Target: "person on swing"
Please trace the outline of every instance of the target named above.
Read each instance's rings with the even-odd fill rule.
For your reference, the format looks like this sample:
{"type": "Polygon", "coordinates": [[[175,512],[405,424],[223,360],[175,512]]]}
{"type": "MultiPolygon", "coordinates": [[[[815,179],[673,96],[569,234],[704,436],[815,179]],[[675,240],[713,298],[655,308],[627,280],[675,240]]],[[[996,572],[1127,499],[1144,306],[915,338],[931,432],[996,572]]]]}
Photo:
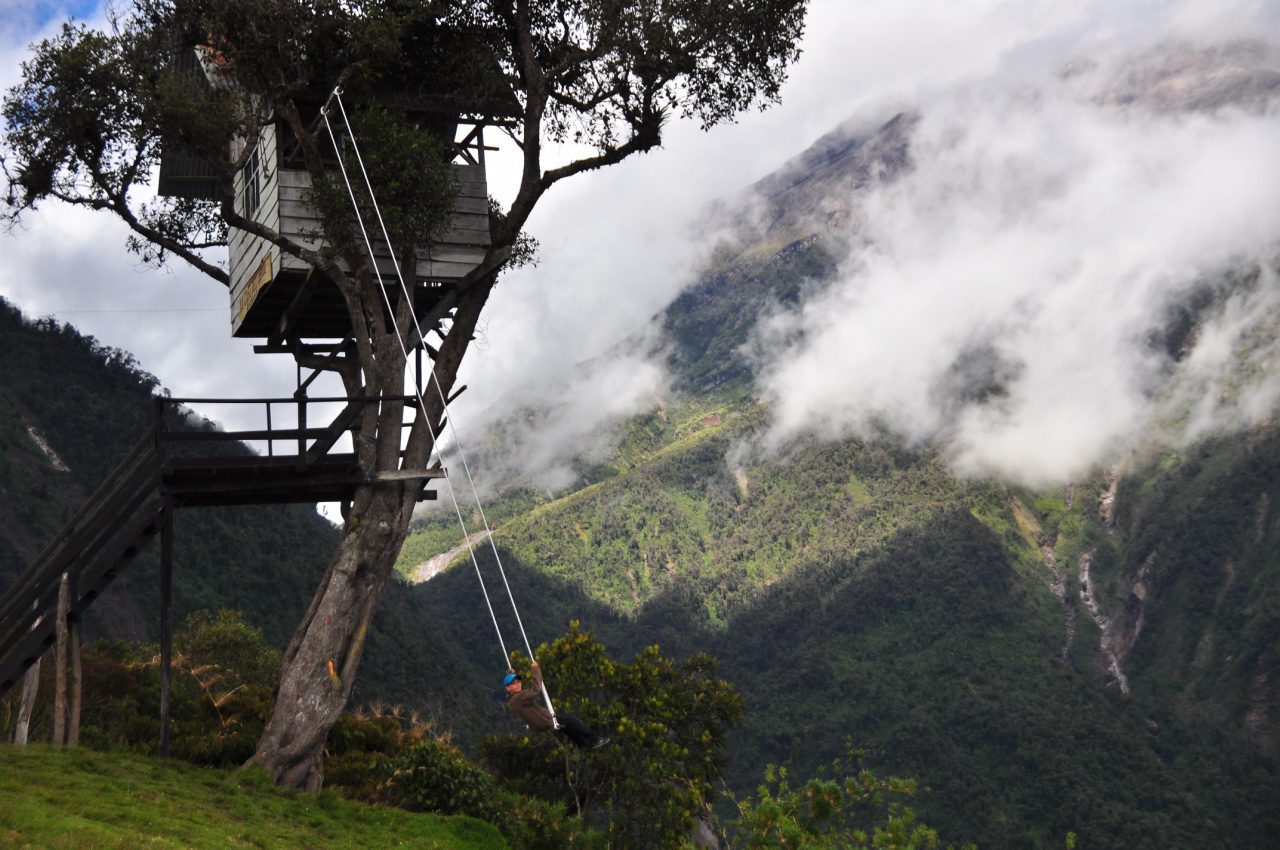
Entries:
{"type": "Polygon", "coordinates": [[[570,714],[559,714],[553,722],[552,714],[541,699],[543,683],[539,665],[534,660],[531,664],[532,687],[525,690],[520,676],[511,667],[503,680],[508,708],[527,724],[530,730],[537,732],[553,731],[557,736],[568,740],[580,749],[596,749],[609,743],[609,738],[600,736],[578,717],[570,714]],[[556,730],[556,720],[560,726],[556,730]]]}

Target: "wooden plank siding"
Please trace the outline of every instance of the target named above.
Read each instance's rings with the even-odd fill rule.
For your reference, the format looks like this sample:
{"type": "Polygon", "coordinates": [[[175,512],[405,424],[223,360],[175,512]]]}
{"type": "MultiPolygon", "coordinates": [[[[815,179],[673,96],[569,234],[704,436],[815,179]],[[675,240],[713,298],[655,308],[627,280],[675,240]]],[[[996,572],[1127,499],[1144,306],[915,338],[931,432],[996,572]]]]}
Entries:
{"type": "MultiPolygon", "coordinates": [[[[483,169],[478,166],[454,164],[453,169],[459,180],[459,193],[450,230],[441,238],[421,247],[416,276],[418,280],[439,280],[461,277],[482,260],[489,243],[487,187],[483,169]]],[[[280,232],[312,248],[319,247],[320,240],[306,237],[303,233],[321,230],[319,219],[302,197],[311,184],[310,174],[299,170],[281,170],[279,182],[280,232]]],[[[394,265],[378,233],[374,229],[374,251],[379,270],[385,275],[394,275],[394,265]]],[[[281,260],[281,269],[302,271],[307,268],[305,262],[286,254],[281,260]]],[[[376,227],[375,223],[367,222],[367,226],[376,227]]]]}
{"type": "MultiPolygon", "coordinates": [[[[481,262],[490,242],[487,187],[483,166],[456,163],[451,166],[458,181],[459,192],[449,232],[419,249],[416,282],[446,283],[461,278],[481,262]]],[[[264,255],[270,255],[271,276],[287,289],[295,288],[309,269],[307,264],[264,240],[233,228],[230,236],[231,270],[230,306],[233,335],[246,323],[245,333],[255,336],[268,317],[256,316],[253,322],[245,322],[247,310],[261,299],[266,309],[291,297],[289,293],[273,290],[270,298],[262,300],[262,291],[273,285],[253,278],[262,266],[264,255]]],[[[323,242],[313,234],[321,230],[320,218],[303,198],[312,181],[305,170],[280,168],[276,139],[277,126],[265,131],[259,156],[262,167],[259,205],[253,219],[314,250],[323,242]]],[[[374,244],[378,270],[390,286],[396,281],[394,262],[378,237],[374,244]]],[[[243,204],[243,174],[235,175],[236,205],[243,204]]]]}
{"type": "MultiPolygon", "coordinates": [[[[242,317],[258,293],[250,293],[242,304],[245,287],[263,262],[263,256],[269,254],[272,271],[280,268],[281,252],[278,247],[261,238],[232,227],[229,237],[231,286],[230,291],[230,316],[233,334],[241,323],[242,317]]],[[[275,230],[279,229],[280,170],[277,163],[277,127],[269,124],[263,131],[259,144],[259,206],[249,218],[275,230]]],[[[242,170],[235,175],[234,184],[237,209],[243,214],[245,178],[242,170]]]]}

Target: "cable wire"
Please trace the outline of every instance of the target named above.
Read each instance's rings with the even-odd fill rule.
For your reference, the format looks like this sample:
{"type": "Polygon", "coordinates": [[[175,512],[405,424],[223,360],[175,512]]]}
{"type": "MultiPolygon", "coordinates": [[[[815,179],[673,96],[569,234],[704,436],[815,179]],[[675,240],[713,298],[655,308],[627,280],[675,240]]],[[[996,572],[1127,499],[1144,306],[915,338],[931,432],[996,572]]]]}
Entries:
{"type": "MultiPolygon", "coordinates": [[[[396,318],[395,310],[386,291],[371,241],[352,186],[343,161],[341,150],[326,109],[322,111],[327,129],[334,147],[340,172],[352,202],[356,220],[366,246],[373,271],[376,277],[399,344],[407,364],[409,360],[409,354],[396,318]]],[[[504,662],[510,664],[509,655],[471,543],[451,480],[449,491],[480,585],[486,606],[490,614],[504,658],[504,662]]],[[[426,417],[425,400],[415,386],[415,392],[419,405],[419,412],[435,446],[438,436],[426,417]]],[[[334,89],[334,95],[338,94],[341,89],[334,89]]],[[[450,480],[446,469],[445,478],[450,480]]]]}
{"type": "MultiPolygon", "coordinates": [[[[523,640],[531,661],[536,661],[487,518],[452,417],[448,413],[448,401],[433,367],[428,376],[435,385],[442,404],[442,409],[471,490],[523,640]]],[[[410,314],[418,340],[425,343],[425,337],[413,306],[413,301],[374,192],[369,176],[342,100],[340,87],[333,90],[332,98],[337,104],[384,239],[403,295],[410,307],[410,314]]],[[[348,189],[365,242],[397,335],[398,342],[408,364],[409,355],[385,289],[369,237],[344,165],[341,152],[329,120],[327,106],[324,112],[326,126],[334,145],[341,173],[348,189]]],[[[506,659],[509,664],[509,657],[481,573],[451,481],[446,471],[446,479],[450,481],[450,493],[469,552],[506,659]]],[[[560,728],[550,696],[543,682],[541,689],[555,727],[560,728]]],[[[423,420],[443,461],[443,448],[439,447],[438,436],[425,419],[423,420]]],[[[425,402],[420,391],[415,388],[421,411],[425,416],[425,402]]]]}

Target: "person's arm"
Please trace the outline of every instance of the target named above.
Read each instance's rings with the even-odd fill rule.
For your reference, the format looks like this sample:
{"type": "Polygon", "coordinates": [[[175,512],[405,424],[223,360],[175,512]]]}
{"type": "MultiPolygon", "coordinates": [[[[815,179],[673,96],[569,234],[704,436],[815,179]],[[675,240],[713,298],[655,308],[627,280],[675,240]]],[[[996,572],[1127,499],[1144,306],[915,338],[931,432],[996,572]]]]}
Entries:
{"type": "Polygon", "coordinates": [[[531,677],[533,681],[533,689],[538,692],[542,691],[544,686],[540,668],[536,661],[531,661],[531,677]]]}

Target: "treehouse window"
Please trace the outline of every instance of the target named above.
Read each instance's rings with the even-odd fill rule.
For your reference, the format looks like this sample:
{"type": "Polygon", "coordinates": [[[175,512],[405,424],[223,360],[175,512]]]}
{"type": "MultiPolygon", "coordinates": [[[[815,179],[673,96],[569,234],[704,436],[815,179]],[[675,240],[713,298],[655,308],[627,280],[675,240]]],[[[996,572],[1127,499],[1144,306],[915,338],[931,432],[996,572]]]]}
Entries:
{"type": "Polygon", "coordinates": [[[243,185],[243,215],[252,216],[256,211],[260,202],[260,166],[258,149],[255,147],[242,169],[243,185]]]}

